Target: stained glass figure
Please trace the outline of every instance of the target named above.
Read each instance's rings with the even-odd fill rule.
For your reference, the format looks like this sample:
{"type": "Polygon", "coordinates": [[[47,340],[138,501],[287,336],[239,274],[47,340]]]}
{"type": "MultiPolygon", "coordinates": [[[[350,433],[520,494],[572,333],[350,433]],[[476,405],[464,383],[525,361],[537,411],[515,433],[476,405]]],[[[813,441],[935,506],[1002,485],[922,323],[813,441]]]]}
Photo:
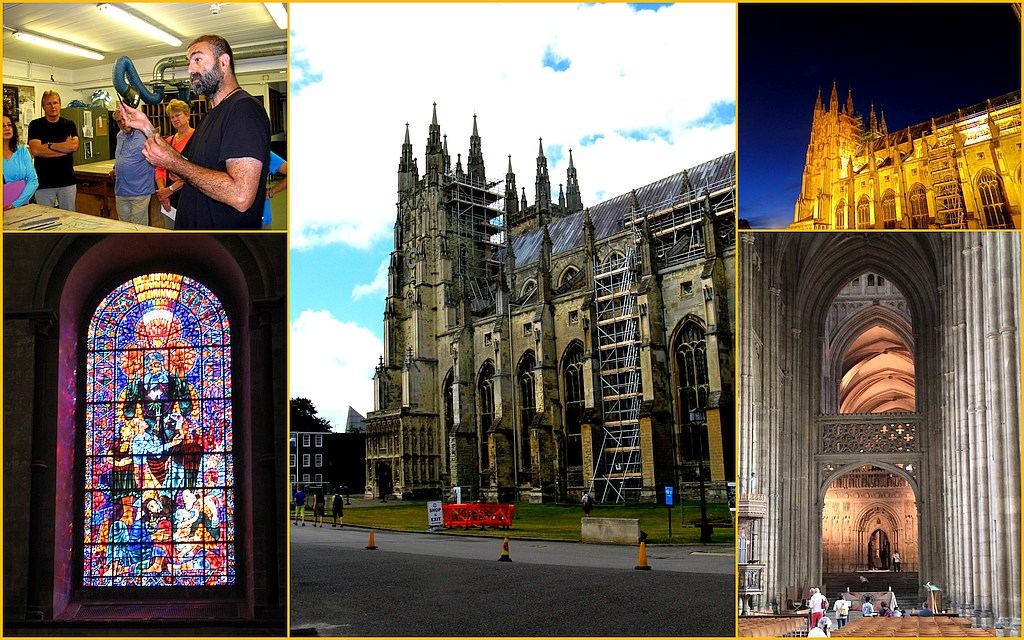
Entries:
{"type": "Polygon", "coordinates": [[[124,282],[100,302],[89,324],[86,349],[85,482],[82,585],[90,587],[221,586],[235,583],[235,570],[230,331],[227,317],[218,299],[206,286],[186,276],[153,272],[124,282]]]}

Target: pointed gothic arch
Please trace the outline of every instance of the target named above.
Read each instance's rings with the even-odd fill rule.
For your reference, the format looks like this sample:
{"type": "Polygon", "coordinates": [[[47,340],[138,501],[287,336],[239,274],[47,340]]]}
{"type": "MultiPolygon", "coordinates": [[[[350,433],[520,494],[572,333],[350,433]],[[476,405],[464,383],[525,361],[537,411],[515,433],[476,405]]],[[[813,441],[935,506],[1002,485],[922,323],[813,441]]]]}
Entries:
{"type": "MultiPolygon", "coordinates": [[[[585,404],[585,390],[584,381],[585,369],[583,343],[574,339],[563,352],[559,366],[563,416],[563,423],[566,435],[566,460],[571,473],[575,473],[574,468],[583,465],[582,442],[581,438],[585,404]]],[[[580,476],[580,485],[582,485],[582,476],[580,476]]]]}
{"type": "Polygon", "coordinates": [[[521,449],[520,456],[523,470],[529,471],[532,467],[533,460],[530,442],[530,427],[533,423],[536,415],[536,383],[534,370],[536,362],[533,350],[528,350],[521,357],[518,365],[516,378],[519,416],[520,445],[521,449]]]}

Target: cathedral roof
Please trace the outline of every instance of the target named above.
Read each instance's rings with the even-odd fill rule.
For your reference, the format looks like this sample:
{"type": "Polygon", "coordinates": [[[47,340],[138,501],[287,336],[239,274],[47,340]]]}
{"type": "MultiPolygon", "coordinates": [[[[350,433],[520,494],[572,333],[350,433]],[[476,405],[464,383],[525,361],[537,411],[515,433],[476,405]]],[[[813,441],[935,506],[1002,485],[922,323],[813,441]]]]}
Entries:
{"type": "MultiPolygon", "coordinates": [[[[715,184],[733,173],[736,153],[732,152],[648,184],[635,190],[640,210],[654,211],[667,206],[678,197],[683,189],[683,175],[687,173],[692,190],[702,191],[705,185],[715,184]]],[[[590,207],[589,212],[593,223],[595,241],[599,242],[624,230],[624,224],[632,210],[632,192],[627,192],[590,207]]],[[[549,233],[552,240],[552,256],[580,247],[583,243],[585,212],[581,211],[551,222],[549,226],[549,233]]],[[[514,236],[512,242],[517,269],[535,264],[539,259],[543,234],[543,228],[536,228],[514,236]]]]}

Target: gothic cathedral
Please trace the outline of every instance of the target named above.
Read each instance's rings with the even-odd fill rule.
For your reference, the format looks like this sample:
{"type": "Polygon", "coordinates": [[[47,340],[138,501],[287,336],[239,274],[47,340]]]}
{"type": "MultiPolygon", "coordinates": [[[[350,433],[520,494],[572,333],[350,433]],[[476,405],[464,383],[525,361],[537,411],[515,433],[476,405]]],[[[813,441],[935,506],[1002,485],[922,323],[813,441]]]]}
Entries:
{"type": "Polygon", "coordinates": [[[459,153],[453,167],[434,107],[421,175],[407,125],[398,170],[398,197],[385,312],[385,350],[374,375],[375,410],[367,416],[366,495],[412,497],[448,495],[452,487],[461,487],[463,500],[575,500],[585,490],[602,502],[655,501],[665,485],[705,479],[722,483],[734,476],[733,333],[735,273],[735,153],[727,154],[589,207],[584,205],[571,149],[565,182],[554,199],[543,142],[537,155],[534,202],[518,190],[510,156],[504,180],[488,179],[475,116],[465,167],[459,153]]]}
{"type": "Polygon", "coordinates": [[[792,230],[888,229],[1019,229],[1021,225],[1021,102],[1018,90],[925,122],[890,132],[883,111],[880,120],[871,104],[866,128],[861,115],[854,110],[852,91],[841,105],[835,84],[826,110],[820,92],[815,103],[800,196],[796,202],[792,230]]]}

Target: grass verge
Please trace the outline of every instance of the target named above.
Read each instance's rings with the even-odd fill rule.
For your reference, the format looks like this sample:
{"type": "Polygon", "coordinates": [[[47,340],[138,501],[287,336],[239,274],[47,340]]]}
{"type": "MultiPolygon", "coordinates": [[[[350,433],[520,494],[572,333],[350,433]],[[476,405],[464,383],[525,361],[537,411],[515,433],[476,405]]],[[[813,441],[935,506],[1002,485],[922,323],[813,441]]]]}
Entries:
{"type": "MultiPolygon", "coordinates": [[[[516,503],[514,526],[510,529],[447,529],[445,533],[455,535],[470,534],[494,537],[527,538],[576,541],[580,540],[581,507],[574,505],[516,503]]],[[[596,505],[591,513],[591,517],[636,518],[640,520],[640,528],[648,534],[647,542],[654,543],[694,544],[699,543],[699,503],[687,502],[672,508],[672,537],[668,536],[668,509],[662,505],[596,505]]],[[[427,531],[427,512],[426,501],[400,501],[346,509],[344,513],[345,524],[414,532],[427,531]]],[[[723,504],[709,504],[707,509],[709,521],[719,524],[713,530],[712,542],[732,546],[734,535],[727,506],[723,504]]],[[[307,521],[312,519],[307,508],[307,521]]]]}

